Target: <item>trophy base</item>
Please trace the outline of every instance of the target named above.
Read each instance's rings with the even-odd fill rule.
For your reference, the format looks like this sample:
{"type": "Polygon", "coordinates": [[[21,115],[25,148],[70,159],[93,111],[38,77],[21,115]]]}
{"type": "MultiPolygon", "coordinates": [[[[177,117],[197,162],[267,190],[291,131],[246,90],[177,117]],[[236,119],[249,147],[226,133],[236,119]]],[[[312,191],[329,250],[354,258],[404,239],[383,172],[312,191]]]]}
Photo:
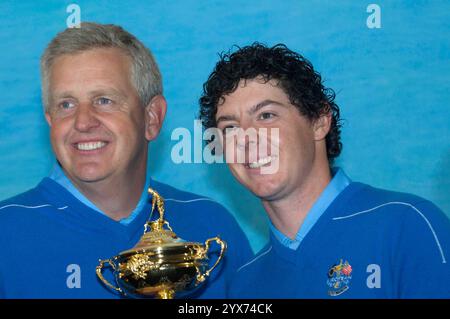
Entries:
{"type": "Polygon", "coordinates": [[[173,299],[175,296],[175,291],[169,287],[165,286],[167,287],[147,287],[139,289],[136,290],[137,293],[143,295],[149,296],[152,295],[156,297],[158,299],[173,299]]]}

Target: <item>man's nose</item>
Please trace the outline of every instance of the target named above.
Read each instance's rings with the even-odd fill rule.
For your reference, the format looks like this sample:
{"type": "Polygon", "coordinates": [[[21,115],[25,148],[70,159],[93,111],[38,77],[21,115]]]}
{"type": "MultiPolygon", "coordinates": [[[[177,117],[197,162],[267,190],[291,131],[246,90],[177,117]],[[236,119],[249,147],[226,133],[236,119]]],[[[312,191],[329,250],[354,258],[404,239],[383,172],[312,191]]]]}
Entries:
{"type": "Polygon", "coordinates": [[[254,145],[258,143],[258,128],[250,125],[250,123],[242,123],[242,126],[238,129],[237,136],[237,147],[242,150],[248,149],[249,147],[253,147],[254,145]]]}
{"type": "Polygon", "coordinates": [[[80,104],[77,109],[75,115],[75,127],[78,131],[85,132],[90,130],[93,128],[97,127],[100,123],[97,118],[95,112],[89,104],[85,103],[84,104],[80,104]]]}
{"type": "Polygon", "coordinates": [[[237,139],[237,148],[242,151],[247,150],[257,144],[258,140],[258,136],[251,131],[249,134],[247,130],[247,133],[238,134],[237,139]]]}

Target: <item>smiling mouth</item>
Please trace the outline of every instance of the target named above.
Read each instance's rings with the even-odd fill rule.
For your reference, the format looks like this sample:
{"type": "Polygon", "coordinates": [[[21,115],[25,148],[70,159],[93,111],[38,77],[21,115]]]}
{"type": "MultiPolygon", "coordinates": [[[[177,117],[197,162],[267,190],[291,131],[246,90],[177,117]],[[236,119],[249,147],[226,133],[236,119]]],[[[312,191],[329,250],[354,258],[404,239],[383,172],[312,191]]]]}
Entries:
{"type": "Polygon", "coordinates": [[[91,151],[100,149],[106,146],[107,144],[106,142],[100,141],[94,141],[96,142],[92,142],[76,143],[75,145],[76,149],[83,151],[91,151]]]}
{"type": "Polygon", "coordinates": [[[259,168],[268,164],[271,163],[272,159],[273,159],[272,156],[267,156],[269,157],[260,158],[258,161],[249,163],[245,165],[249,168],[253,168],[251,169],[259,168]]]}

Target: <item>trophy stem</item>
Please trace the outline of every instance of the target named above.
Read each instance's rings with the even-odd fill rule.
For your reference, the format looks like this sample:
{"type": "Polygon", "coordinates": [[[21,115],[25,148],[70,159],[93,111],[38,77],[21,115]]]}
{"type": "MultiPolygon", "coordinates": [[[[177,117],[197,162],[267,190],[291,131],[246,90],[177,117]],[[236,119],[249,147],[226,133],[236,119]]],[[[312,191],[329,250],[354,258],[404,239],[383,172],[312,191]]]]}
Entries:
{"type": "Polygon", "coordinates": [[[160,216],[159,215],[159,220],[163,225],[164,221],[164,201],[160,195],[154,190],[151,188],[149,188],[148,191],[152,196],[152,208],[151,212],[153,213],[155,206],[156,206],[160,216]]]}
{"type": "Polygon", "coordinates": [[[157,298],[160,299],[173,299],[175,295],[175,291],[171,289],[163,289],[157,292],[157,298]]]}

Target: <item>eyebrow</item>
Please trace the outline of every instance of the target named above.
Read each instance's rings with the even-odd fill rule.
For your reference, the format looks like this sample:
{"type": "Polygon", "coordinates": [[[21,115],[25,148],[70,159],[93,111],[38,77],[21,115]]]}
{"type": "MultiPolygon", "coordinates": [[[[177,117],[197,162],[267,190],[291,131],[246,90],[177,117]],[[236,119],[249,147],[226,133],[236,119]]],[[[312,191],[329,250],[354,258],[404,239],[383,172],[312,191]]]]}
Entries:
{"type": "MultiPolygon", "coordinates": [[[[257,112],[264,107],[272,104],[281,106],[286,107],[284,104],[273,100],[267,99],[256,104],[250,108],[247,112],[250,116],[257,112]]],[[[222,121],[236,121],[237,117],[233,115],[222,115],[224,116],[220,116],[216,121],[216,125],[217,124],[222,121]]]]}
{"type": "MultiPolygon", "coordinates": [[[[109,94],[122,96],[126,96],[126,94],[116,89],[108,87],[104,87],[106,88],[101,88],[95,89],[89,92],[88,93],[90,97],[92,97],[105,94],[109,94]]],[[[74,95],[72,91],[71,90],[59,92],[53,96],[56,98],[73,97],[74,95]]]]}
{"type": "Polygon", "coordinates": [[[89,92],[90,97],[94,97],[102,95],[112,95],[118,97],[122,97],[126,98],[128,95],[124,92],[111,88],[107,88],[103,89],[100,89],[89,92]]]}
{"type": "Polygon", "coordinates": [[[251,109],[247,112],[250,116],[251,115],[257,112],[261,109],[265,107],[265,106],[272,105],[272,104],[281,106],[285,107],[285,105],[279,102],[273,100],[267,99],[263,101],[258,103],[250,108],[251,109]]]}
{"type": "Polygon", "coordinates": [[[72,98],[73,97],[72,92],[68,91],[64,91],[59,93],[58,93],[52,96],[51,97],[51,98],[56,99],[68,98],[72,98]]]}
{"type": "Polygon", "coordinates": [[[217,124],[222,121],[235,121],[237,120],[236,116],[232,115],[222,115],[224,116],[220,116],[216,121],[216,125],[217,124]]]}

